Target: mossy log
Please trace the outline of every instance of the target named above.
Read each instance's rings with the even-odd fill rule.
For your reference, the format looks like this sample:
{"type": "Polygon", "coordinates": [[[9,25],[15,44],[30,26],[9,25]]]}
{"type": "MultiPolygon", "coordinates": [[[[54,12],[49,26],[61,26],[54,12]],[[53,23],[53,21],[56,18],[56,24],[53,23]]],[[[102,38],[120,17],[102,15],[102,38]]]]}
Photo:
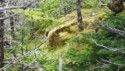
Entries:
{"type": "MultiPolygon", "coordinates": [[[[66,22],[66,23],[54,28],[55,29],[50,30],[48,34],[48,44],[53,47],[59,46],[61,44],[60,40],[60,36],[59,33],[67,31],[67,32],[71,32],[70,31],[69,27],[76,24],[77,20],[76,22],[76,19],[71,20],[73,21],[66,22]]],[[[67,36],[68,36],[68,35],[67,34],[67,36]]]]}

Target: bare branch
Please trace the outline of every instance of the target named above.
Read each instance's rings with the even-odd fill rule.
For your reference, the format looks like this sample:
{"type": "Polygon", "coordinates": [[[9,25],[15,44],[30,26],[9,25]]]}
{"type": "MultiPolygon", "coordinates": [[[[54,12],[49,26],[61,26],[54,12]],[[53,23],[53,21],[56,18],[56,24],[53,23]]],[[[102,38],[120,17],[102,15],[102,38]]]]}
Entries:
{"type": "Polygon", "coordinates": [[[23,8],[23,6],[11,6],[13,7],[1,8],[0,7],[0,11],[3,11],[12,9],[23,8]]]}
{"type": "Polygon", "coordinates": [[[30,3],[24,6],[15,6],[3,8],[0,8],[0,11],[3,11],[13,9],[20,9],[18,8],[23,9],[25,9],[31,5],[30,3]]]}
{"type": "Polygon", "coordinates": [[[19,12],[8,16],[2,17],[1,16],[0,20],[7,19],[11,17],[15,16],[22,13],[22,11],[19,12]]]}
{"type": "Polygon", "coordinates": [[[29,1],[25,4],[21,5],[23,6],[15,6],[7,7],[8,5],[4,8],[0,8],[0,11],[2,11],[14,9],[25,9],[32,5],[35,1],[35,0],[31,1],[29,1]]]}
{"type": "Polygon", "coordinates": [[[125,55],[125,52],[123,52],[119,49],[113,48],[110,47],[110,48],[106,46],[99,44],[93,39],[92,39],[96,45],[102,47],[107,50],[118,53],[123,54],[125,55]]]}
{"type": "Polygon", "coordinates": [[[125,63],[124,65],[113,62],[103,59],[102,60],[101,58],[102,62],[114,65],[116,66],[120,66],[125,67],[125,63]]]}
{"type": "Polygon", "coordinates": [[[97,23],[102,29],[106,30],[115,34],[122,35],[120,36],[125,37],[125,31],[124,31],[114,28],[107,26],[102,25],[101,23],[97,23]]]}
{"type": "Polygon", "coordinates": [[[17,63],[29,55],[32,54],[37,51],[40,47],[42,44],[43,46],[44,42],[45,44],[48,39],[46,36],[46,39],[33,50],[31,51],[29,51],[23,55],[19,57],[11,59],[13,60],[11,61],[3,67],[1,69],[0,67],[0,71],[2,70],[6,70],[11,66],[16,63],[17,63]]]}

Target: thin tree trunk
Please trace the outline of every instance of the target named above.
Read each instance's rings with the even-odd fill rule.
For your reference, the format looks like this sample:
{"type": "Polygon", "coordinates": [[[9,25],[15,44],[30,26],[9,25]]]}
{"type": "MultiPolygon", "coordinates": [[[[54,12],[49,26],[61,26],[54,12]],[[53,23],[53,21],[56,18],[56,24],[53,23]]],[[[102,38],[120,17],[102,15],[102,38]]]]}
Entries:
{"type": "Polygon", "coordinates": [[[14,31],[14,17],[11,17],[10,20],[11,30],[11,34],[14,39],[15,34],[14,31]]]}
{"type": "Polygon", "coordinates": [[[30,34],[30,39],[34,39],[34,23],[32,21],[31,25],[30,34]]]}
{"type": "MultiPolygon", "coordinates": [[[[24,30],[22,28],[22,39],[21,40],[23,46],[24,43],[24,30]]],[[[22,57],[24,54],[24,50],[22,46],[21,50],[22,52],[22,57]]],[[[23,71],[24,65],[22,63],[21,71],[23,71]]]]}
{"type": "Polygon", "coordinates": [[[62,58],[59,58],[59,66],[58,71],[63,71],[63,62],[62,58]]]}
{"type": "Polygon", "coordinates": [[[77,0],[76,3],[77,16],[78,28],[79,31],[82,31],[83,30],[82,21],[82,19],[81,8],[81,4],[82,0],[77,0]]]}
{"type": "MultiPolygon", "coordinates": [[[[3,43],[4,31],[4,20],[0,20],[0,67],[1,69],[4,65],[3,61],[4,59],[4,52],[3,43]]],[[[4,16],[4,12],[1,11],[0,13],[0,17],[3,17],[4,16]]],[[[0,0],[0,4],[2,5],[4,1],[5,0],[0,0]]]]}

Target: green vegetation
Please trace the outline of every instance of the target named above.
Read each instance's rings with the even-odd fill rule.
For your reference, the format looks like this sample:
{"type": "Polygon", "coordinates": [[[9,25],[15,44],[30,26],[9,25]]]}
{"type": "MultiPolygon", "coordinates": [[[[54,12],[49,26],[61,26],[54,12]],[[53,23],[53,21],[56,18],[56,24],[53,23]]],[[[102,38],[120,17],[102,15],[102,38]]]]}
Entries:
{"type": "MultiPolygon", "coordinates": [[[[63,61],[63,71],[124,71],[125,69],[125,61],[124,57],[125,53],[125,39],[124,41],[125,35],[124,29],[125,23],[125,19],[124,10],[122,13],[118,14],[115,16],[113,16],[111,11],[108,9],[104,7],[96,7],[100,5],[99,4],[98,0],[83,0],[82,5],[82,15],[84,30],[80,32],[78,31],[77,24],[75,4],[75,0],[41,0],[41,2],[37,7],[41,9],[39,10],[24,10],[22,15],[18,15],[25,20],[21,24],[21,28],[17,28],[16,30],[17,30],[14,38],[11,38],[15,41],[13,44],[14,50],[13,48],[11,49],[5,48],[5,58],[9,58],[12,57],[16,52],[16,57],[19,57],[26,54],[27,52],[31,52],[25,57],[21,60],[22,59],[19,59],[18,63],[24,63],[24,69],[25,67],[26,69],[25,64],[29,64],[38,63],[40,67],[46,71],[58,71],[59,61],[60,57],[63,61]],[[113,29],[115,28],[120,33],[115,33],[115,32],[108,29],[103,28],[104,27],[113,29]],[[100,27],[100,23],[104,26],[102,27],[101,25],[100,27]],[[96,32],[94,31],[99,30],[96,32]],[[94,14],[96,15],[91,15],[94,14]],[[37,48],[39,49],[34,49],[37,48]]],[[[11,66],[11,68],[8,68],[8,71],[20,71],[22,66],[18,64],[16,68],[16,66],[11,66]]],[[[15,10],[13,11],[17,11],[19,10],[15,10]]],[[[106,2],[103,3],[107,3],[107,0],[106,2]]]]}

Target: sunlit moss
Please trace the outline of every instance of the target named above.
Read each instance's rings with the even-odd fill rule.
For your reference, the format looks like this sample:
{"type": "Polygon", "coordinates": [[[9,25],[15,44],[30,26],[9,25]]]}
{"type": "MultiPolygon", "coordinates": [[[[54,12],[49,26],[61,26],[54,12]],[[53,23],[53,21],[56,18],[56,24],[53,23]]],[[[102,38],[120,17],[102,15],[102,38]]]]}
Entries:
{"type": "MultiPolygon", "coordinates": [[[[74,11],[72,12],[71,13],[66,15],[66,16],[59,19],[58,20],[63,23],[64,24],[62,24],[57,28],[55,28],[51,30],[50,31],[48,35],[51,40],[53,40],[49,43],[52,45],[60,43],[60,42],[62,43],[64,42],[61,42],[62,41],[73,37],[70,36],[75,34],[74,33],[78,32],[77,22],[76,11],[74,11]],[[54,35],[54,34],[58,34],[58,37],[54,35]],[[62,32],[69,32],[64,34],[65,33],[62,32]],[[51,39],[52,38],[54,38],[55,36],[55,39],[51,39]],[[65,34],[65,39],[64,37],[65,34]],[[54,42],[55,41],[56,41],[58,42],[54,42]],[[69,36],[71,37],[68,37],[69,36]],[[57,40],[58,38],[58,41],[57,40]]],[[[94,24],[97,20],[101,20],[102,21],[103,20],[103,16],[105,13],[103,9],[99,9],[99,11],[95,12],[95,16],[97,17],[92,16],[93,10],[91,9],[82,9],[83,24],[84,28],[83,32],[87,32],[86,33],[90,32],[94,32],[95,28],[89,28],[91,27],[95,27],[93,26],[94,24]]]]}

